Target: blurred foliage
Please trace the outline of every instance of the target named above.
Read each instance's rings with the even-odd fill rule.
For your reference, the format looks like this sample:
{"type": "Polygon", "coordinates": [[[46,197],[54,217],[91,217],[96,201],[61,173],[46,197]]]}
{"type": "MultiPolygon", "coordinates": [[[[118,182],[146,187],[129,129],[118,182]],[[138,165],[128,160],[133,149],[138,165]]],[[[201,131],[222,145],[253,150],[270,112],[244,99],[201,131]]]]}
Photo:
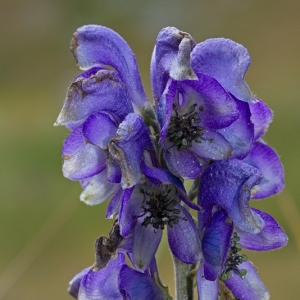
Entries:
{"type": "MultiPolygon", "coordinates": [[[[122,35],[136,54],[147,93],[151,97],[149,73],[149,62],[157,34],[162,27],[174,26],[191,34],[197,42],[210,37],[225,37],[233,39],[248,48],[253,61],[246,78],[252,90],[274,110],[275,118],[265,139],[281,156],[286,172],[286,190],[278,196],[253,204],[274,215],[290,236],[289,245],[282,250],[269,253],[250,253],[250,258],[259,267],[260,275],[269,289],[273,299],[296,299],[300,293],[297,274],[300,263],[299,247],[297,251],[297,229],[299,233],[300,186],[297,179],[297,172],[300,168],[298,131],[300,127],[298,114],[300,87],[299,83],[300,73],[300,2],[295,0],[281,1],[239,0],[156,0],[152,1],[56,0],[3,0],[0,12],[0,129],[0,172],[1,176],[0,243],[0,299],[72,299],[66,294],[67,283],[76,272],[93,263],[93,244],[96,237],[108,233],[112,220],[104,220],[105,204],[94,207],[88,207],[79,201],[80,185],[63,178],[61,171],[61,145],[68,132],[65,128],[52,128],[53,124],[61,108],[67,87],[79,71],[68,48],[72,33],[80,26],[93,23],[108,26],[122,35]]],[[[172,273],[171,260],[165,247],[160,247],[159,258],[164,281],[172,286],[172,273]]]]}

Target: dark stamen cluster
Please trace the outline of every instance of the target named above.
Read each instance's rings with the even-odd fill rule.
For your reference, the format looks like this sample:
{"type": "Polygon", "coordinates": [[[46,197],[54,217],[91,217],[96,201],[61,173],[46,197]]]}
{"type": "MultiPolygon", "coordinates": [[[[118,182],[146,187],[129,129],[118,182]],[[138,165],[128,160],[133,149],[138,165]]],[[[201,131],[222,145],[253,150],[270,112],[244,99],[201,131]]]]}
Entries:
{"type": "Polygon", "coordinates": [[[179,148],[177,150],[185,149],[192,146],[192,142],[194,141],[201,144],[201,137],[203,136],[203,132],[204,128],[198,125],[201,120],[199,116],[200,112],[204,110],[202,106],[199,107],[199,112],[195,111],[197,104],[191,105],[188,110],[184,115],[179,115],[178,110],[176,104],[173,104],[173,108],[176,115],[171,117],[169,126],[167,132],[167,136],[169,139],[169,141],[179,148]]]}
{"type": "Polygon", "coordinates": [[[151,224],[155,230],[159,228],[163,230],[167,224],[172,228],[174,224],[178,224],[180,219],[179,215],[181,210],[176,207],[179,201],[176,197],[176,193],[174,196],[170,196],[171,189],[166,189],[154,191],[147,191],[141,188],[140,192],[144,194],[144,203],[145,203],[142,207],[144,211],[140,217],[147,215],[141,225],[146,227],[151,224]]]}
{"type": "Polygon", "coordinates": [[[236,232],[234,232],[231,241],[231,246],[225,265],[224,270],[220,276],[221,280],[225,281],[226,280],[230,279],[232,275],[230,271],[234,271],[234,272],[242,277],[246,275],[247,271],[248,270],[242,269],[240,270],[237,266],[243,262],[247,261],[248,258],[246,254],[239,255],[238,252],[241,251],[242,247],[238,242],[240,239],[236,232]]]}

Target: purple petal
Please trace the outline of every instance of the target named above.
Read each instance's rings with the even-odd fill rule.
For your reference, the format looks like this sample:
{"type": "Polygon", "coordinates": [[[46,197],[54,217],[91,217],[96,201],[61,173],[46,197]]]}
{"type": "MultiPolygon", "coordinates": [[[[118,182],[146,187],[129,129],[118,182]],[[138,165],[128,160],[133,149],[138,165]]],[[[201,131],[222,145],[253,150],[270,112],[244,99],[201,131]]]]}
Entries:
{"type": "Polygon", "coordinates": [[[169,170],[175,175],[181,177],[185,179],[194,179],[198,177],[199,177],[202,172],[202,168],[199,161],[198,160],[195,155],[188,150],[183,149],[179,151],[176,147],[171,147],[165,154],[165,159],[167,163],[169,170]]]}
{"type": "Polygon", "coordinates": [[[116,125],[107,114],[99,112],[91,115],[85,122],[83,126],[83,133],[86,138],[93,144],[98,146],[101,148],[105,148],[108,146],[108,142],[115,136],[117,131],[117,127],[116,125]]]}
{"type": "Polygon", "coordinates": [[[204,231],[202,242],[202,248],[204,259],[204,270],[205,278],[212,281],[216,280],[221,273],[223,269],[228,253],[230,247],[230,243],[231,237],[233,230],[233,225],[226,221],[227,215],[224,210],[216,211],[211,220],[206,227],[204,231]]]}
{"type": "Polygon", "coordinates": [[[129,266],[125,265],[120,269],[119,280],[119,288],[124,299],[137,300],[159,300],[166,299],[162,289],[159,288],[151,277],[139,272],[132,269],[129,266]]]}
{"type": "Polygon", "coordinates": [[[251,194],[252,187],[258,184],[262,177],[258,169],[248,165],[239,160],[231,159],[232,160],[219,161],[215,162],[208,167],[203,174],[202,177],[199,190],[199,204],[203,207],[205,215],[204,218],[206,223],[210,216],[213,206],[218,205],[225,209],[227,213],[234,223],[234,225],[243,230],[252,233],[257,233],[262,230],[264,223],[260,216],[250,210],[249,202],[251,194]]]}
{"type": "Polygon", "coordinates": [[[176,28],[172,27],[166,27],[159,32],[156,42],[156,45],[152,56],[151,65],[151,75],[152,87],[155,101],[158,101],[165,88],[169,76],[175,80],[183,80],[187,79],[194,80],[197,78],[190,66],[190,54],[192,49],[195,45],[195,42],[191,36],[187,33],[180,31],[176,28]]]}
{"type": "Polygon", "coordinates": [[[241,159],[247,156],[251,151],[254,139],[254,126],[250,119],[251,113],[250,114],[249,104],[238,100],[236,100],[237,107],[240,113],[240,117],[234,122],[229,126],[223,129],[218,130],[219,134],[220,132],[233,147],[233,154],[232,158],[236,158],[241,159]]]}
{"type": "Polygon", "coordinates": [[[102,171],[102,172],[92,177],[89,183],[85,188],[81,194],[79,199],[89,205],[96,205],[101,203],[104,201],[116,191],[120,186],[119,184],[107,182],[106,177],[106,171],[102,171]]]}
{"type": "Polygon", "coordinates": [[[62,151],[63,159],[63,172],[64,176],[72,180],[78,180],[90,177],[100,172],[105,169],[106,165],[106,156],[104,151],[93,145],[87,142],[82,132],[82,126],[80,126],[71,133],[67,138],[64,143],[62,151]]]}
{"type": "Polygon", "coordinates": [[[84,269],[73,277],[71,281],[69,282],[68,293],[72,296],[77,299],[78,297],[79,290],[80,286],[80,283],[82,279],[88,272],[91,268],[86,268],[84,269]]]}
{"type": "Polygon", "coordinates": [[[243,161],[259,169],[262,173],[263,177],[260,183],[256,186],[252,192],[252,199],[258,199],[263,198],[279,193],[283,189],[284,185],[284,170],[279,158],[275,151],[269,146],[260,142],[256,142],[253,147],[251,153],[243,161]]]}
{"type": "Polygon", "coordinates": [[[174,224],[173,227],[168,226],[168,240],[170,248],[174,256],[178,259],[185,263],[190,264],[198,262],[202,259],[202,255],[200,237],[196,226],[191,216],[188,211],[181,206],[178,206],[181,212],[179,216],[181,218],[178,224],[174,224]]]}
{"type": "Polygon", "coordinates": [[[120,187],[114,195],[110,201],[108,205],[106,211],[106,215],[104,216],[108,219],[111,219],[120,212],[119,211],[120,208],[123,195],[123,189],[120,187]]]}
{"type": "Polygon", "coordinates": [[[140,192],[138,188],[137,187],[135,188],[131,188],[127,189],[124,191],[120,209],[119,218],[120,232],[122,236],[127,236],[132,230],[136,224],[137,222],[137,218],[140,214],[142,210],[142,206],[143,196],[140,192]]]}
{"type": "MultiPolygon", "coordinates": [[[[185,94],[190,98],[189,102],[193,102],[198,104],[198,107],[203,107],[203,110],[200,114],[201,122],[201,126],[207,127],[213,129],[217,129],[229,126],[229,125],[239,117],[239,113],[236,107],[236,103],[228,93],[224,89],[215,79],[210,77],[203,74],[198,75],[199,80],[189,81],[184,81],[178,84],[178,89],[183,89],[185,94]]],[[[189,107],[188,102],[183,105],[189,107]]]]}
{"type": "Polygon", "coordinates": [[[229,39],[221,38],[212,38],[196,45],[191,54],[191,65],[196,74],[201,73],[208,75],[214,78],[228,91],[238,99],[243,101],[252,102],[253,97],[248,86],[244,80],[244,76],[250,64],[250,58],[247,49],[241,45],[229,39]]]}
{"type": "Polygon", "coordinates": [[[192,146],[189,150],[194,154],[195,154],[201,158],[204,158],[212,160],[220,160],[230,158],[232,155],[233,149],[229,142],[220,134],[208,129],[204,129],[202,138],[200,143],[193,142],[192,146]]]}
{"type": "Polygon", "coordinates": [[[137,224],[134,228],[133,235],[133,241],[132,258],[135,268],[141,271],[145,271],[149,266],[151,262],[154,257],[160,243],[162,235],[162,230],[158,229],[154,231],[154,228],[150,225],[146,227],[142,226],[143,218],[139,218],[137,224]]]}
{"type": "Polygon", "coordinates": [[[231,279],[225,281],[225,284],[238,299],[245,300],[266,300],[270,298],[269,292],[268,291],[259,277],[255,268],[251,262],[247,261],[239,265],[239,269],[247,269],[247,273],[243,278],[239,275],[232,272],[232,276],[231,279]]]}
{"type": "Polygon", "coordinates": [[[133,111],[132,106],[128,97],[126,88],[115,71],[101,70],[95,74],[88,78],[80,77],[73,82],[69,89],[62,109],[54,125],[65,125],[71,128],[73,128],[83,123],[88,116],[94,112],[103,111],[110,113],[115,119],[117,123],[123,120],[127,114],[133,111]]]}
{"type": "Polygon", "coordinates": [[[196,277],[197,282],[198,300],[218,300],[219,285],[218,278],[214,281],[210,281],[205,279],[204,274],[204,269],[203,264],[202,262],[199,266],[196,277]]]}
{"type": "Polygon", "coordinates": [[[120,165],[122,173],[122,177],[121,184],[123,188],[128,188],[133,186],[139,182],[141,175],[140,164],[143,157],[144,150],[153,149],[153,146],[150,138],[149,131],[144,122],[142,118],[137,114],[131,112],[119,126],[117,133],[115,138],[110,141],[109,146],[109,151],[112,156],[120,165]]]}
{"type": "Polygon", "coordinates": [[[273,114],[272,110],[262,101],[258,99],[255,99],[258,101],[253,103],[249,103],[249,105],[251,112],[251,120],[254,124],[255,140],[259,139],[262,136],[267,132],[270,123],[272,122],[273,114]]]}
{"type": "Polygon", "coordinates": [[[94,300],[109,300],[113,299],[118,300],[122,300],[123,298],[120,293],[118,287],[118,278],[120,270],[125,264],[125,255],[120,253],[115,259],[110,260],[106,267],[98,271],[90,270],[84,277],[81,282],[80,287],[79,296],[78,300],[87,300],[85,299],[94,300]]]}
{"type": "Polygon", "coordinates": [[[283,230],[271,215],[256,209],[251,209],[256,213],[263,219],[265,224],[263,228],[260,232],[256,234],[252,234],[235,229],[237,233],[240,238],[240,242],[243,247],[250,250],[261,251],[266,251],[275,249],[280,248],[286,245],[288,238],[283,230]]]}
{"type": "Polygon", "coordinates": [[[88,25],[80,28],[75,32],[71,43],[71,50],[80,67],[83,69],[88,69],[92,67],[107,65],[114,67],[118,72],[122,80],[128,88],[129,95],[132,102],[139,108],[150,104],[144,91],[141,80],[137,64],[136,59],[131,49],[122,37],[111,29],[102,26],[94,25],[88,25]]]}

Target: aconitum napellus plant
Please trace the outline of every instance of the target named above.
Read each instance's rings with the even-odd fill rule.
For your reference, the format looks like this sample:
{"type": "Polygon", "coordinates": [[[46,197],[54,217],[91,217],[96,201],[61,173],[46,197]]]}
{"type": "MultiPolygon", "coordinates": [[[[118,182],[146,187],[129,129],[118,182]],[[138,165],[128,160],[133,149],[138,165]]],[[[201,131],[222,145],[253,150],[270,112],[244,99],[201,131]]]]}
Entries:
{"type": "Polygon", "coordinates": [[[143,87],[134,53],[124,39],[111,29],[96,25],[87,25],[76,30],[71,41],[71,50],[82,72],[73,80],[55,125],[65,125],[70,132],[63,145],[62,151],[64,176],[72,180],[79,181],[83,189],[79,199],[89,205],[96,205],[108,200],[105,218],[114,218],[114,223],[108,237],[100,235],[95,244],[95,263],[80,272],[69,282],[69,292],[74,298],[82,300],[110,299],[153,300],[173,299],[161,281],[155,256],[165,230],[174,262],[176,300],[191,299],[196,292],[200,300],[236,299],[255,300],[269,299],[269,292],[261,280],[256,269],[242,250],[265,251],[279,248],[287,244],[287,236],[273,217],[267,213],[251,207],[250,202],[271,196],[281,191],[284,185],[284,171],[278,155],[263,139],[272,120],[272,112],[266,104],[252,93],[244,79],[245,74],[250,64],[250,59],[247,49],[232,40],[223,38],[212,38],[197,44],[190,34],[172,27],[163,28],[158,35],[152,56],[150,66],[153,101],[149,101],[143,87]],[[189,180],[191,186],[187,192],[184,180],[189,180]]]}

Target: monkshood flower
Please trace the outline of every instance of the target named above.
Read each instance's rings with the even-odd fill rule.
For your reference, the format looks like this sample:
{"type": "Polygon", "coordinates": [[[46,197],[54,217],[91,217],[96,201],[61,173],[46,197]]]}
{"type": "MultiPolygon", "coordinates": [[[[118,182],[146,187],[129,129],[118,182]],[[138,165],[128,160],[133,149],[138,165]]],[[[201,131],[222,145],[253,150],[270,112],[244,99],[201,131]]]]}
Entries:
{"type": "Polygon", "coordinates": [[[243,161],[235,159],[214,162],[203,173],[199,190],[199,203],[203,209],[198,215],[199,227],[202,238],[203,263],[199,268],[197,276],[199,299],[210,299],[214,300],[218,298],[219,288],[218,276],[225,281],[225,285],[229,288],[234,295],[240,299],[269,299],[269,294],[251,263],[247,261],[247,257],[238,253],[242,248],[258,251],[265,251],[279,248],[287,244],[287,238],[283,230],[270,215],[257,209],[250,208],[249,204],[250,198],[255,199],[264,198],[279,192],[284,187],[283,168],[277,155],[272,148],[260,142],[256,142],[251,152],[243,161]]]}
{"type": "Polygon", "coordinates": [[[250,58],[248,52],[243,46],[228,39],[210,39],[196,45],[192,37],[188,34],[172,27],[166,27],[159,33],[153,53],[151,64],[151,74],[152,88],[157,110],[158,120],[161,127],[160,140],[164,149],[166,162],[171,172],[186,179],[195,179],[202,173],[209,160],[221,160],[229,158],[237,158],[241,159],[247,156],[251,150],[254,139],[254,126],[251,119],[251,111],[249,104],[256,100],[249,90],[244,78],[245,73],[250,63],[250,58]]]}
{"type": "Polygon", "coordinates": [[[95,263],[90,268],[86,268],[74,276],[70,282],[68,292],[75,298],[81,300],[109,300],[113,299],[118,300],[128,299],[135,300],[145,300],[149,299],[160,300],[167,300],[172,298],[168,294],[168,289],[161,284],[155,259],[152,260],[145,272],[140,272],[131,268],[126,263],[125,254],[126,252],[131,260],[132,242],[131,237],[123,239],[120,234],[119,225],[115,222],[108,238],[103,236],[97,239],[95,245],[95,263]]]}
{"type": "Polygon", "coordinates": [[[133,235],[132,261],[136,269],[143,271],[148,268],[156,252],[161,240],[163,230],[167,227],[169,246],[174,256],[183,262],[190,264],[198,262],[202,258],[199,234],[195,224],[188,210],[183,207],[181,201],[195,209],[199,209],[195,204],[189,201],[185,194],[184,188],[180,180],[173,175],[167,170],[148,166],[143,164],[142,169],[146,179],[133,187],[116,194],[116,196],[112,199],[107,211],[107,217],[111,217],[113,213],[119,211],[118,220],[120,227],[120,232],[122,236],[133,235]]]}
{"type": "Polygon", "coordinates": [[[205,228],[200,228],[202,235],[203,262],[200,266],[197,273],[197,287],[200,300],[217,300],[220,289],[220,284],[219,280],[222,280],[235,297],[239,299],[251,300],[255,299],[269,299],[269,293],[258,275],[254,267],[245,254],[240,254],[241,248],[257,251],[265,251],[277,249],[287,244],[287,237],[282,229],[274,219],[269,214],[255,209],[250,209],[255,213],[259,215],[264,221],[264,227],[259,233],[255,234],[243,231],[233,225],[225,211],[221,209],[213,214],[212,218],[205,228]]]}
{"type": "Polygon", "coordinates": [[[133,186],[141,177],[139,163],[142,159],[144,149],[149,149],[153,148],[149,135],[149,131],[140,116],[134,112],[124,85],[115,71],[99,70],[95,68],[78,76],[70,87],[62,110],[57,121],[57,125],[64,125],[71,129],[71,133],[65,141],[63,147],[63,172],[66,177],[72,180],[80,180],[84,189],[80,200],[92,205],[100,203],[116,191],[121,181],[123,187],[133,186]]]}

